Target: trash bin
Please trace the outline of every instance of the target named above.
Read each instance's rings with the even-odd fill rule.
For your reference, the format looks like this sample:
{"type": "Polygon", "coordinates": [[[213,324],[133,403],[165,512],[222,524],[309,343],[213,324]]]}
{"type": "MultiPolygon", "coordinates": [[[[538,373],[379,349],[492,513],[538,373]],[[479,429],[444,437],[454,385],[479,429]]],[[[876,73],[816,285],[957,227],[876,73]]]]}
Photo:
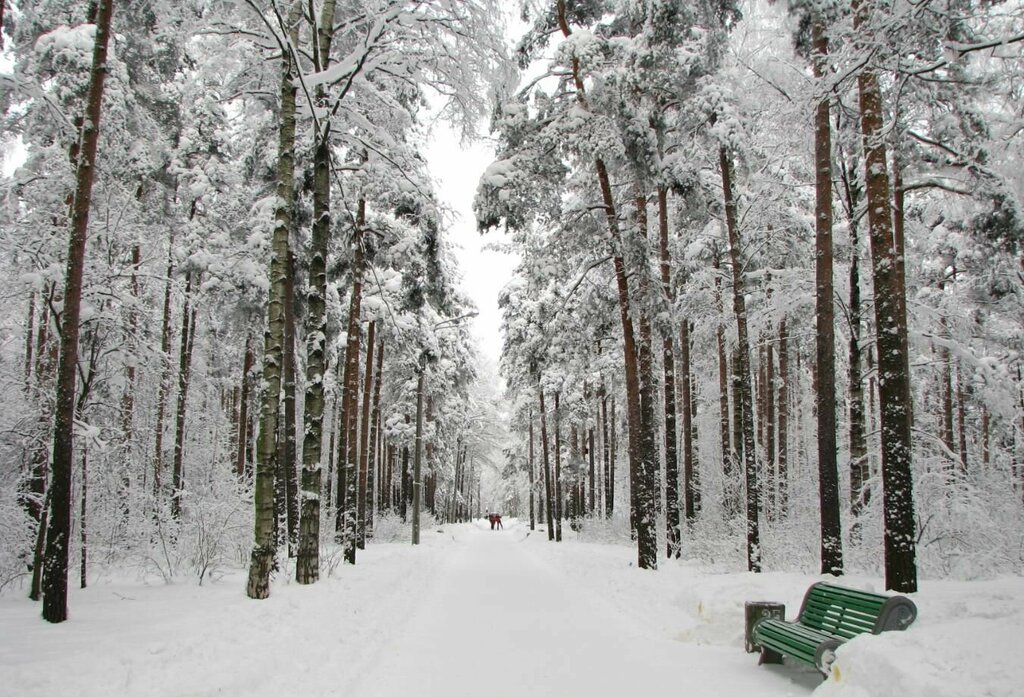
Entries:
{"type": "Polygon", "coordinates": [[[759,651],[753,640],[753,629],[756,622],[766,617],[781,620],[785,620],[785,604],[769,601],[746,601],[745,606],[745,647],[747,652],[751,653],[759,651]]]}

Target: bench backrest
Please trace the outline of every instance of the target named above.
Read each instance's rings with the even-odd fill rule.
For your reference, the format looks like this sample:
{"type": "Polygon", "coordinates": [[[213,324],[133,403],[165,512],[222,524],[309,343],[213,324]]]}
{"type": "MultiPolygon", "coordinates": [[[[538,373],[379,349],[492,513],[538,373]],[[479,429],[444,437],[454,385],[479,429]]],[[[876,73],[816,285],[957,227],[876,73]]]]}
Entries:
{"type": "Polygon", "coordinates": [[[914,602],[903,596],[886,596],[821,582],[812,585],[807,592],[797,621],[801,624],[846,639],[865,633],[879,633],[883,631],[904,629],[915,620],[917,612],[914,602]]]}

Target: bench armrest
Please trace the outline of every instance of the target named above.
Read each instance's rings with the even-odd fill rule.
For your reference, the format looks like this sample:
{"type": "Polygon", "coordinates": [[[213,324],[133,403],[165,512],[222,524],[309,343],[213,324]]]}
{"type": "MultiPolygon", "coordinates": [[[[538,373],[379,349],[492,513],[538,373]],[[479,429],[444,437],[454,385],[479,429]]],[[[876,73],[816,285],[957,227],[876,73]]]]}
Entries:
{"type": "Polygon", "coordinates": [[[873,633],[877,634],[883,631],[904,630],[916,620],[917,612],[916,606],[910,599],[903,596],[893,596],[886,601],[876,621],[873,633]]]}

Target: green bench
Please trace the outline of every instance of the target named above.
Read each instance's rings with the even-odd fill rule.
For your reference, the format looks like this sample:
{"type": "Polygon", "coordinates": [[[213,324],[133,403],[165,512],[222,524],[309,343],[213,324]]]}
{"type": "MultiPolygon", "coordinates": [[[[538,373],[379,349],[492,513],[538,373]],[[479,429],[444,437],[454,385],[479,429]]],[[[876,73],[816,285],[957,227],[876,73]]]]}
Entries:
{"type": "Polygon", "coordinates": [[[821,582],[812,585],[806,592],[800,612],[795,622],[766,618],[757,621],[753,628],[752,641],[761,651],[760,663],[779,663],[783,656],[814,666],[826,676],[830,673],[836,648],[847,640],[861,634],[905,629],[915,620],[917,613],[915,603],[903,596],[887,596],[821,582]]]}

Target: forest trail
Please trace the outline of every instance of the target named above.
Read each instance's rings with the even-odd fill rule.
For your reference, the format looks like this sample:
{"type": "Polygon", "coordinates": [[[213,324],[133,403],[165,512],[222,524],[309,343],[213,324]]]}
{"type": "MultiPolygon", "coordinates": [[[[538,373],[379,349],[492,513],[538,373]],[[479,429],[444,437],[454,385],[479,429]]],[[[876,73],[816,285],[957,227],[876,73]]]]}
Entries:
{"type": "Polygon", "coordinates": [[[687,695],[790,695],[807,693],[756,669],[756,659],[732,647],[704,646],[658,637],[591,591],[570,586],[569,579],[546,563],[532,548],[546,533],[539,528],[531,534],[524,526],[514,524],[501,531],[490,531],[484,523],[461,527],[460,534],[402,628],[383,642],[348,693],[354,697],[386,697],[405,694],[429,697],[552,695],[557,697],[615,695],[675,694],[685,686],[687,695]]]}

